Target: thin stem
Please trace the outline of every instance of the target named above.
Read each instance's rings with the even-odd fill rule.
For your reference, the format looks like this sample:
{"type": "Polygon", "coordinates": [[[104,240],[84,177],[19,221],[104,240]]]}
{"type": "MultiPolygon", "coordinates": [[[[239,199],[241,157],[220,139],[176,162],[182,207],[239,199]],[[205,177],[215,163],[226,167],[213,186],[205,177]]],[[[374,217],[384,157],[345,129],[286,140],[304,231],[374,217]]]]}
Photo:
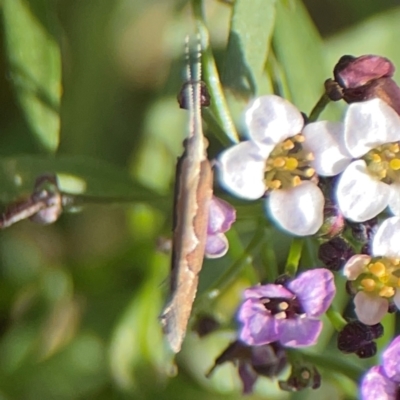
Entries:
{"type": "MultiPolygon", "coordinates": [[[[264,262],[266,266],[265,270],[266,274],[266,278],[267,282],[274,282],[277,277],[278,277],[279,273],[278,265],[275,252],[273,246],[267,245],[262,251],[264,262]]],[[[271,229],[267,229],[265,235],[266,243],[271,243],[270,239],[272,234],[271,229]]]]}
{"type": "Polygon", "coordinates": [[[326,93],[324,93],[319,100],[312,110],[308,118],[308,122],[315,122],[319,117],[322,112],[329,103],[331,101],[326,93]]]}
{"type": "Polygon", "coordinates": [[[297,271],[302,252],[303,245],[304,243],[304,239],[298,238],[294,238],[292,241],[290,248],[289,253],[285,267],[285,273],[289,275],[290,276],[295,276],[297,271]]]}
{"type": "Polygon", "coordinates": [[[197,23],[199,32],[201,37],[204,50],[203,55],[203,68],[204,78],[211,97],[211,109],[215,115],[218,122],[221,126],[230,143],[236,143],[240,140],[231,117],[222,88],[218,72],[209,41],[209,34],[206,25],[203,10],[203,4],[202,0],[193,0],[192,3],[193,12],[197,23]]]}
{"type": "Polygon", "coordinates": [[[329,320],[336,331],[340,332],[347,324],[346,320],[345,320],[339,312],[335,309],[333,305],[331,305],[326,312],[326,315],[329,320]]]}

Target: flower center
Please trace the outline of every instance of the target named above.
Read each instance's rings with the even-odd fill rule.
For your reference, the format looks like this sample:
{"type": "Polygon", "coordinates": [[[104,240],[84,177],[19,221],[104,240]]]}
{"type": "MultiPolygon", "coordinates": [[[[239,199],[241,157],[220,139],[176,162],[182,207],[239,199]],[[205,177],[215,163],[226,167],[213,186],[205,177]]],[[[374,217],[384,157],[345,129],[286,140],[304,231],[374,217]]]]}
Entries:
{"type": "Polygon", "coordinates": [[[363,157],[367,164],[368,169],[371,175],[384,182],[385,183],[390,184],[394,182],[400,182],[400,147],[398,141],[380,146],[371,150],[363,157]]]}
{"type": "Polygon", "coordinates": [[[360,289],[364,290],[366,292],[373,292],[377,294],[381,297],[388,298],[392,297],[395,293],[396,288],[400,288],[400,259],[391,259],[384,257],[380,258],[377,258],[366,266],[366,271],[362,274],[361,274],[357,280],[360,289]]]}
{"type": "Polygon", "coordinates": [[[272,315],[279,319],[294,318],[295,316],[305,314],[298,299],[295,297],[290,299],[288,298],[262,298],[261,300],[266,309],[270,311],[272,315]]]}
{"type": "Polygon", "coordinates": [[[304,135],[298,134],[275,146],[275,147],[267,159],[265,169],[265,183],[268,190],[277,189],[285,189],[297,186],[304,180],[308,180],[313,177],[315,173],[314,169],[310,167],[310,163],[313,159],[313,154],[304,150],[301,145],[304,141],[304,135]]]}

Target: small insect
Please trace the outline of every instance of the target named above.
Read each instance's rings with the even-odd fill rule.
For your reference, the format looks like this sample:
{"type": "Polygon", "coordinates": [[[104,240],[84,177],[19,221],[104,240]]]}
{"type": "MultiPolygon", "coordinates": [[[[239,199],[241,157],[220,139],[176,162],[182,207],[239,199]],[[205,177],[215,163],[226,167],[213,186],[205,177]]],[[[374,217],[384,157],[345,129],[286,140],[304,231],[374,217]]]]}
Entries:
{"type": "Polygon", "coordinates": [[[189,112],[189,134],[184,143],[185,150],[182,156],[178,159],[176,171],[175,188],[174,217],[170,298],[160,317],[163,330],[174,353],[179,353],[186,331],[197,289],[199,276],[203,262],[206,242],[209,205],[212,197],[213,171],[206,152],[208,145],[202,130],[201,107],[209,102],[209,96],[205,85],[201,80],[201,49],[200,40],[197,49],[196,61],[191,67],[189,49],[189,38],[186,37],[186,56],[187,60],[186,75],[187,81],[178,97],[181,108],[187,108],[189,112]]]}

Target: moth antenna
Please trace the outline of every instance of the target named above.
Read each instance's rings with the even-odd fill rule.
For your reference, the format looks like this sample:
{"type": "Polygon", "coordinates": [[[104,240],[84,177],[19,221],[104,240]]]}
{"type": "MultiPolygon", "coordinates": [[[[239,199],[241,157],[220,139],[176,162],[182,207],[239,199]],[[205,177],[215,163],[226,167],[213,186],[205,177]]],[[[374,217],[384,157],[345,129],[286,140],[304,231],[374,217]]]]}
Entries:
{"type": "Polygon", "coordinates": [[[199,33],[197,33],[196,40],[196,51],[194,56],[193,65],[192,77],[193,95],[193,107],[192,111],[193,115],[193,124],[191,128],[191,136],[194,135],[203,136],[202,127],[202,121],[201,114],[202,102],[201,95],[202,97],[201,88],[201,63],[202,49],[201,38],[199,33]]]}

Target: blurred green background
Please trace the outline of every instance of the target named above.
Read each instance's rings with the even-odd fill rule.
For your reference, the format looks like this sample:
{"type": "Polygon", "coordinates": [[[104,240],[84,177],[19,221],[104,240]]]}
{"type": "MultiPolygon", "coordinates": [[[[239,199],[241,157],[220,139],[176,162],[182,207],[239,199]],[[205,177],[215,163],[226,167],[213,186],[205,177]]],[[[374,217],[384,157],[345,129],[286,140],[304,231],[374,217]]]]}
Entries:
{"type": "MultiPolygon", "coordinates": [[[[258,276],[266,278],[265,260],[274,259],[279,269],[285,259],[288,239],[270,229],[263,237],[263,250],[253,263],[247,262],[212,310],[223,326],[221,330],[203,339],[190,332],[177,362],[179,374],[172,378],[174,368],[162,337],[157,318],[166,298],[169,257],[156,243],[171,236],[172,189],[176,157],[182,153],[182,141],[187,133],[185,112],[179,109],[176,100],[183,78],[183,46],[185,34],[196,31],[190,2],[183,0],[1,0],[0,77],[0,198],[3,206],[30,191],[37,176],[46,172],[57,172],[63,190],[91,195],[98,200],[72,213],[65,213],[55,225],[43,227],[24,221],[0,233],[0,400],[137,399],[238,399],[242,397],[237,372],[231,365],[222,366],[209,380],[204,376],[216,358],[234,336],[233,316],[243,288],[255,280],[254,266],[258,276]]],[[[224,83],[234,89],[226,92],[238,129],[240,112],[250,95],[236,86],[238,75],[235,54],[227,44],[231,25],[240,32],[242,22],[255,20],[243,53],[249,58],[253,81],[259,93],[275,90],[290,98],[302,111],[309,113],[321,94],[324,80],[330,77],[335,62],[344,54],[360,55],[370,53],[386,56],[399,65],[400,7],[396,0],[308,0],[303,3],[296,0],[236,0],[235,7],[227,1],[207,0],[204,4],[212,48],[224,83]]],[[[199,299],[238,260],[255,229],[262,211],[259,206],[237,203],[239,220],[230,235],[231,250],[223,260],[206,261],[200,284],[199,299]]],[[[355,383],[335,373],[326,374],[322,390],[315,392],[308,390],[291,397],[309,399],[356,398],[355,383]]],[[[262,378],[252,399],[290,398],[287,393],[280,394],[274,384],[262,378]]],[[[213,158],[223,148],[209,128],[210,154],[213,158]]],[[[340,116],[340,107],[329,106],[327,113],[340,116]]],[[[197,309],[208,311],[206,302],[197,309]]]]}

